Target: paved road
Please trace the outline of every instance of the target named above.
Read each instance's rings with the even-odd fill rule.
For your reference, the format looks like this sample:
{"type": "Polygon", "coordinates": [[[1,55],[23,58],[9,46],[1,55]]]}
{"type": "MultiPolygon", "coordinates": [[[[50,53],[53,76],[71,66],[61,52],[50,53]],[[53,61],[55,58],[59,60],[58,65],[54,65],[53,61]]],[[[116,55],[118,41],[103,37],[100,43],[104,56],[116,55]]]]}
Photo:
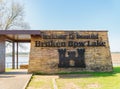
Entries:
{"type": "Polygon", "coordinates": [[[27,70],[13,70],[10,72],[8,72],[0,74],[0,89],[24,89],[30,79],[32,75],[33,74],[27,74],[27,70]]]}

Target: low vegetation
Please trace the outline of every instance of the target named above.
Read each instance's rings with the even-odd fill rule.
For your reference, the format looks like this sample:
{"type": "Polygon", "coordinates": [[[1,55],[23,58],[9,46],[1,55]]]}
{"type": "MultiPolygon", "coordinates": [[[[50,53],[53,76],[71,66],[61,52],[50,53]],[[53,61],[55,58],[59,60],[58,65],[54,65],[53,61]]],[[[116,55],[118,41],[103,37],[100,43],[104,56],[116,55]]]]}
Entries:
{"type": "Polygon", "coordinates": [[[8,72],[12,70],[12,68],[7,68],[6,67],[5,72],[8,72]]]}
{"type": "Polygon", "coordinates": [[[59,89],[120,89],[120,67],[114,67],[114,71],[112,72],[107,73],[103,72],[84,72],[80,73],[82,72],[72,73],[74,72],[70,73],[63,73],[56,75],[33,75],[33,79],[32,77],[31,81],[28,86],[27,89],[55,89],[53,88],[54,82],[53,84],[53,79],[55,79],[56,84],[58,88],[59,89]]]}

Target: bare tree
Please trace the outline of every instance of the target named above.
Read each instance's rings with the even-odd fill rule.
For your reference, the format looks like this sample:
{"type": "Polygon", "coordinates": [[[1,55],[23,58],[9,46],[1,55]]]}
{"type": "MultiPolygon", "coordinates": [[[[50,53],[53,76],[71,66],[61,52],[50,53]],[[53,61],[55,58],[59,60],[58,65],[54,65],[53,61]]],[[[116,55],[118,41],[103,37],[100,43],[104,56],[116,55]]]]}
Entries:
{"type": "MultiPolygon", "coordinates": [[[[0,0],[0,30],[18,30],[23,29],[21,30],[30,29],[30,27],[28,23],[24,21],[24,6],[19,3],[15,2],[12,0],[0,0]]],[[[27,47],[20,43],[19,44],[20,48],[25,49],[26,48],[27,50],[27,47]]],[[[11,45],[8,41],[6,45],[7,47],[11,45]]]]}
{"type": "Polygon", "coordinates": [[[3,30],[12,30],[16,29],[14,30],[20,29],[24,30],[25,29],[30,29],[30,28],[29,24],[25,22],[23,16],[24,18],[24,10],[23,6],[16,2],[14,2],[11,0],[0,0],[0,29],[3,30]]]}

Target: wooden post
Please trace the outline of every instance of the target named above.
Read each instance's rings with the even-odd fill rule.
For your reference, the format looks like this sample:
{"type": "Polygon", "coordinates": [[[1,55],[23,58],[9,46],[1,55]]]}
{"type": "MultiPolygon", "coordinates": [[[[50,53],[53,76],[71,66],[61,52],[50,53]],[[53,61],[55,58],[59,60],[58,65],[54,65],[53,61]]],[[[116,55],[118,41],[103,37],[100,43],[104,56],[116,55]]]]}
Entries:
{"type": "Polygon", "coordinates": [[[16,54],[16,67],[18,70],[18,43],[17,41],[17,45],[16,54]]]}
{"type": "Polygon", "coordinates": [[[12,42],[12,69],[15,69],[15,44],[16,43],[12,42]]]}

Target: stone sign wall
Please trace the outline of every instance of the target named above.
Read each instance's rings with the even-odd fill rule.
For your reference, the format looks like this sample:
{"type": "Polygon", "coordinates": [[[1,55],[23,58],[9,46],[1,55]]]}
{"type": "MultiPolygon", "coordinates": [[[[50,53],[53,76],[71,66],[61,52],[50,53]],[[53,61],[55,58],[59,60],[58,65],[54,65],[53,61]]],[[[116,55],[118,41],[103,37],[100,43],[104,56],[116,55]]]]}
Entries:
{"type": "Polygon", "coordinates": [[[31,38],[31,42],[30,59],[29,63],[28,72],[41,72],[48,73],[65,72],[76,71],[74,72],[81,71],[102,71],[107,72],[112,71],[113,67],[112,68],[112,63],[110,49],[108,39],[107,31],[43,31],[39,32],[42,34],[38,35],[32,35],[31,38]]]}

